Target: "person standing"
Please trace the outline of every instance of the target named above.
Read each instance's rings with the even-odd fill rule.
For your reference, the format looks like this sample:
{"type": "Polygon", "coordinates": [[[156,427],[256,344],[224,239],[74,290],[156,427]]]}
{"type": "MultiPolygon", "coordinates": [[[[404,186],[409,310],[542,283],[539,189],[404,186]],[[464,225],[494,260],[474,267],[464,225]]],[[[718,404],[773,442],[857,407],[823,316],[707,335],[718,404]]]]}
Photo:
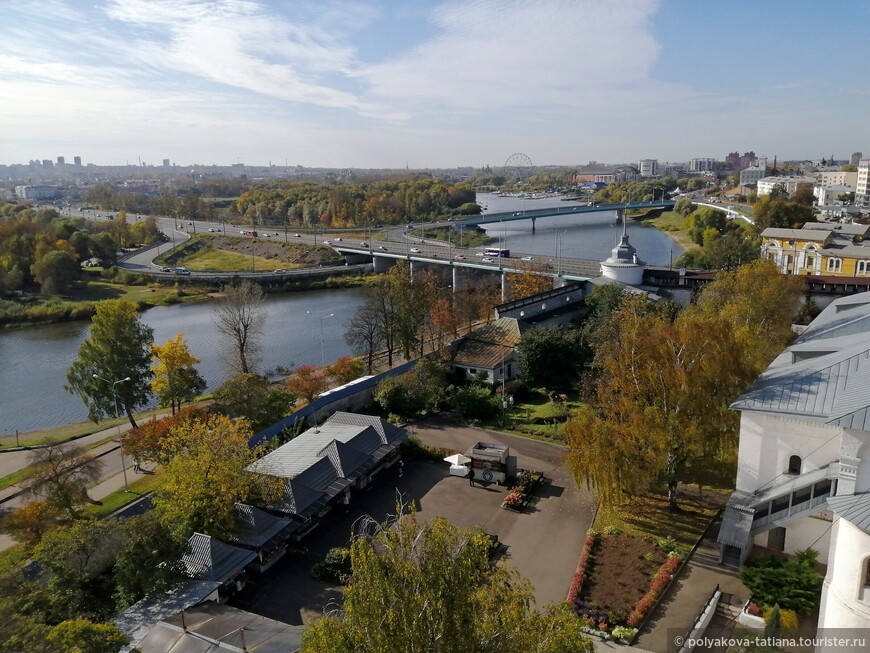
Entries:
{"type": "Polygon", "coordinates": [[[475,474],[473,467],[469,467],[469,472],[468,476],[469,480],[469,484],[470,486],[474,486],[475,480],[474,482],[475,474]]]}

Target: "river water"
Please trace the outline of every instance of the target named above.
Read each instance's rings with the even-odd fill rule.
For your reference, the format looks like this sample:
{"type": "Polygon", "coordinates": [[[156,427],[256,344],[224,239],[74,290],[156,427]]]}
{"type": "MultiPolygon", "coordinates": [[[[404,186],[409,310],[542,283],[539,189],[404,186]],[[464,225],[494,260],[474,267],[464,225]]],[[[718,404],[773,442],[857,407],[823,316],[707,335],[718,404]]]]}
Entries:
{"type": "MultiPolygon", "coordinates": [[[[78,347],[87,335],[90,322],[76,322],[0,331],[0,435],[12,433],[17,429],[23,432],[74,422],[87,421],[86,408],[79,398],[65,391],[66,371],[77,355],[78,347]]],[[[280,368],[290,368],[304,364],[321,364],[321,343],[326,364],[351,352],[344,340],[344,330],[363,298],[356,288],[268,296],[265,302],[266,321],[258,371],[272,375],[280,368]]],[[[506,248],[542,256],[555,256],[560,246],[562,256],[601,260],[607,257],[618,241],[622,226],[615,224],[615,213],[605,212],[537,219],[535,235],[531,233],[530,221],[519,221],[488,227],[490,235],[502,239],[506,248]]],[[[202,361],[197,367],[212,390],[230,375],[222,354],[226,346],[213,323],[213,307],[207,303],[150,308],[141,315],[142,321],[154,329],[155,342],[161,343],[183,331],[191,352],[202,361]]],[[[682,251],[666,234],[628,221],[628,232],[640,258],[652,264],[667,265],[672,254],[675,259],[682,251]]],[[[557,199],[526,200],[479,193],[478,200],[490,212],[531,210],[556,205],[557,199]]]]}

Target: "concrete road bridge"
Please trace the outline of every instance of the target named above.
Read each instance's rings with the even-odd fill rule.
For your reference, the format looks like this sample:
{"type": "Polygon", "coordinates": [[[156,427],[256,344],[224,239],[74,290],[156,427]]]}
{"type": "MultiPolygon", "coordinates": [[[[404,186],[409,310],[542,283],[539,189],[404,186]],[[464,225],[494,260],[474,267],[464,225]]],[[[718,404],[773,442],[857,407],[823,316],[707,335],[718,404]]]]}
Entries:
{"type": "Polygon", "coordinates": [[[635,210],[661,208],[672,209],[675,203],[674,199],[647,202],[605,203],[591,203],[580,206],[559,206],[519,211],[482,214],[455,221],[454,225],[458,228],[531,219],[532,227],[534,233],[537,219],[568,215],[603,212],[608,211],[616,211],[621,220],[626,210],[635,210]]]}

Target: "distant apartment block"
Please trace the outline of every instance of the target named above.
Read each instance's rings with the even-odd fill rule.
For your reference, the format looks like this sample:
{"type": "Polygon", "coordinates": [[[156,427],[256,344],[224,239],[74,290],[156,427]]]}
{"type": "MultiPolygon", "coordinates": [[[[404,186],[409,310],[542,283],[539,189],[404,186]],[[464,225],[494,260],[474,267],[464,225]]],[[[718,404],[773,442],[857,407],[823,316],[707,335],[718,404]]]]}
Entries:
{"type": "Polygon", "coordinates": [[[43,168],[50,169],[54,167],[54,163],[50,160],[48,159],[44,159],[43,161],[42,159],[42,164],[43,168]]]}
{"type": "Polygon", "coordinates": [[[862,157],[862,152],[858,151],[860,152],[855,152],[851,155],[849,164],[852,166],[857,167],[862,157]]]}
{"type": "Polygon", "coordinates": [[[870,206],[870,158],[859,162],[856,180],[856,198],[855,203],[859,206],[870,206]]]}
{"type": "Polygon", "coordinates": [[[740,186],[744,187],[758,183],[760,179],[764,178],[767,174],[766,159],[762,165],[749,167],[740,171],[740,186]]]}
{"type": "Polygon", "coordinates": [[[742,170],[751,166],[756,158],[754,151],[749,151],[741,155],[737,152],[732,152],[728,154],[725,160],[728,168],[734,170],[742,170]]]}
{"type": "Polygon", "coordinates": [[[82,166],[81,157],[79,156],[75,156],[74,159],[74,166],[78,168],[82,166]]]}
{"type": "Polygon", "coordinates": [[[21,185],[15,187],[15,193],[20,199],[24,199],[32,201],[37,201],[56,199],[59,195],[57,186],[45,185],[21,185]]]}
{"type": "Polygon", "coordinates": [[[58,156],[57,159],[57,164],[60,168],[61,167],[65,165],[65,157],[63,156],[58,156]]]}
{"type": "Polygon", "coordinates": [[[639,161],[638,169],[641,177],[654,177],[659,175],[659,165],[657,159],[643,159],[639,161]]]}
{"type": "Polygon", "coordinates": [[[164,168],[169,168],[170,166],[170,159],[163,159],[162,163],[164,168]]]}
{"type": "Polygon", "coordinates": [[[805,176],[772,176],[762,178],[757,181],[757,194],[759,197],[770,194],[776,186],[781,186],[789,196],[794,194],[800,184],[809,184],[814,187],[817,181],[815,177],[805,176]]]}
{"type": "Polygon", "coordinates": [[[849,186],[853,192],[856,189],[858,172],[848,172],[838,169],[836,170],[825,170],[816,172],[814,175],[818,181],[818,185],[826,188],[833,186],[849,186]]]}
{"type": "Polygon", "coordinates": [[[696,173],[706,172],[715,170],[716,164],[716,158],[692,158],[689,163],[689,171],[696,173]]]}

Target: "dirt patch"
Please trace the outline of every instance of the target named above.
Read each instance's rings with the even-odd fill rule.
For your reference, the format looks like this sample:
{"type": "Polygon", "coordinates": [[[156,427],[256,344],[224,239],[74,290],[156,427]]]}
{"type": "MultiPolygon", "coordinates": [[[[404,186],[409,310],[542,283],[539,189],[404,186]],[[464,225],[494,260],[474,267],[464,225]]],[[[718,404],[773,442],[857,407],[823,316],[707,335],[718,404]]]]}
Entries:
{"type": "Polygon", "coordinates": [[[233,237],[220,235],[202,239],[214,248],[246,255],[252,255],[288,264],[304,267],[314,267],[320,264],[333,263],[342,258],[329,247],[316,247],[300,243],[266,239],[262,238],[233,237]]]}
{"type": "Polygon", "coordinates": [[[586,606],[602,611],[608,615],[607,623],[623,623],[634,606],[648,591],[652,577],[665,560],[667,552],[658,548],[648,539],[625,533],[612,535],[602,535],[595,557],[588,583],[583,589],[583,596],[586,606]]]}

